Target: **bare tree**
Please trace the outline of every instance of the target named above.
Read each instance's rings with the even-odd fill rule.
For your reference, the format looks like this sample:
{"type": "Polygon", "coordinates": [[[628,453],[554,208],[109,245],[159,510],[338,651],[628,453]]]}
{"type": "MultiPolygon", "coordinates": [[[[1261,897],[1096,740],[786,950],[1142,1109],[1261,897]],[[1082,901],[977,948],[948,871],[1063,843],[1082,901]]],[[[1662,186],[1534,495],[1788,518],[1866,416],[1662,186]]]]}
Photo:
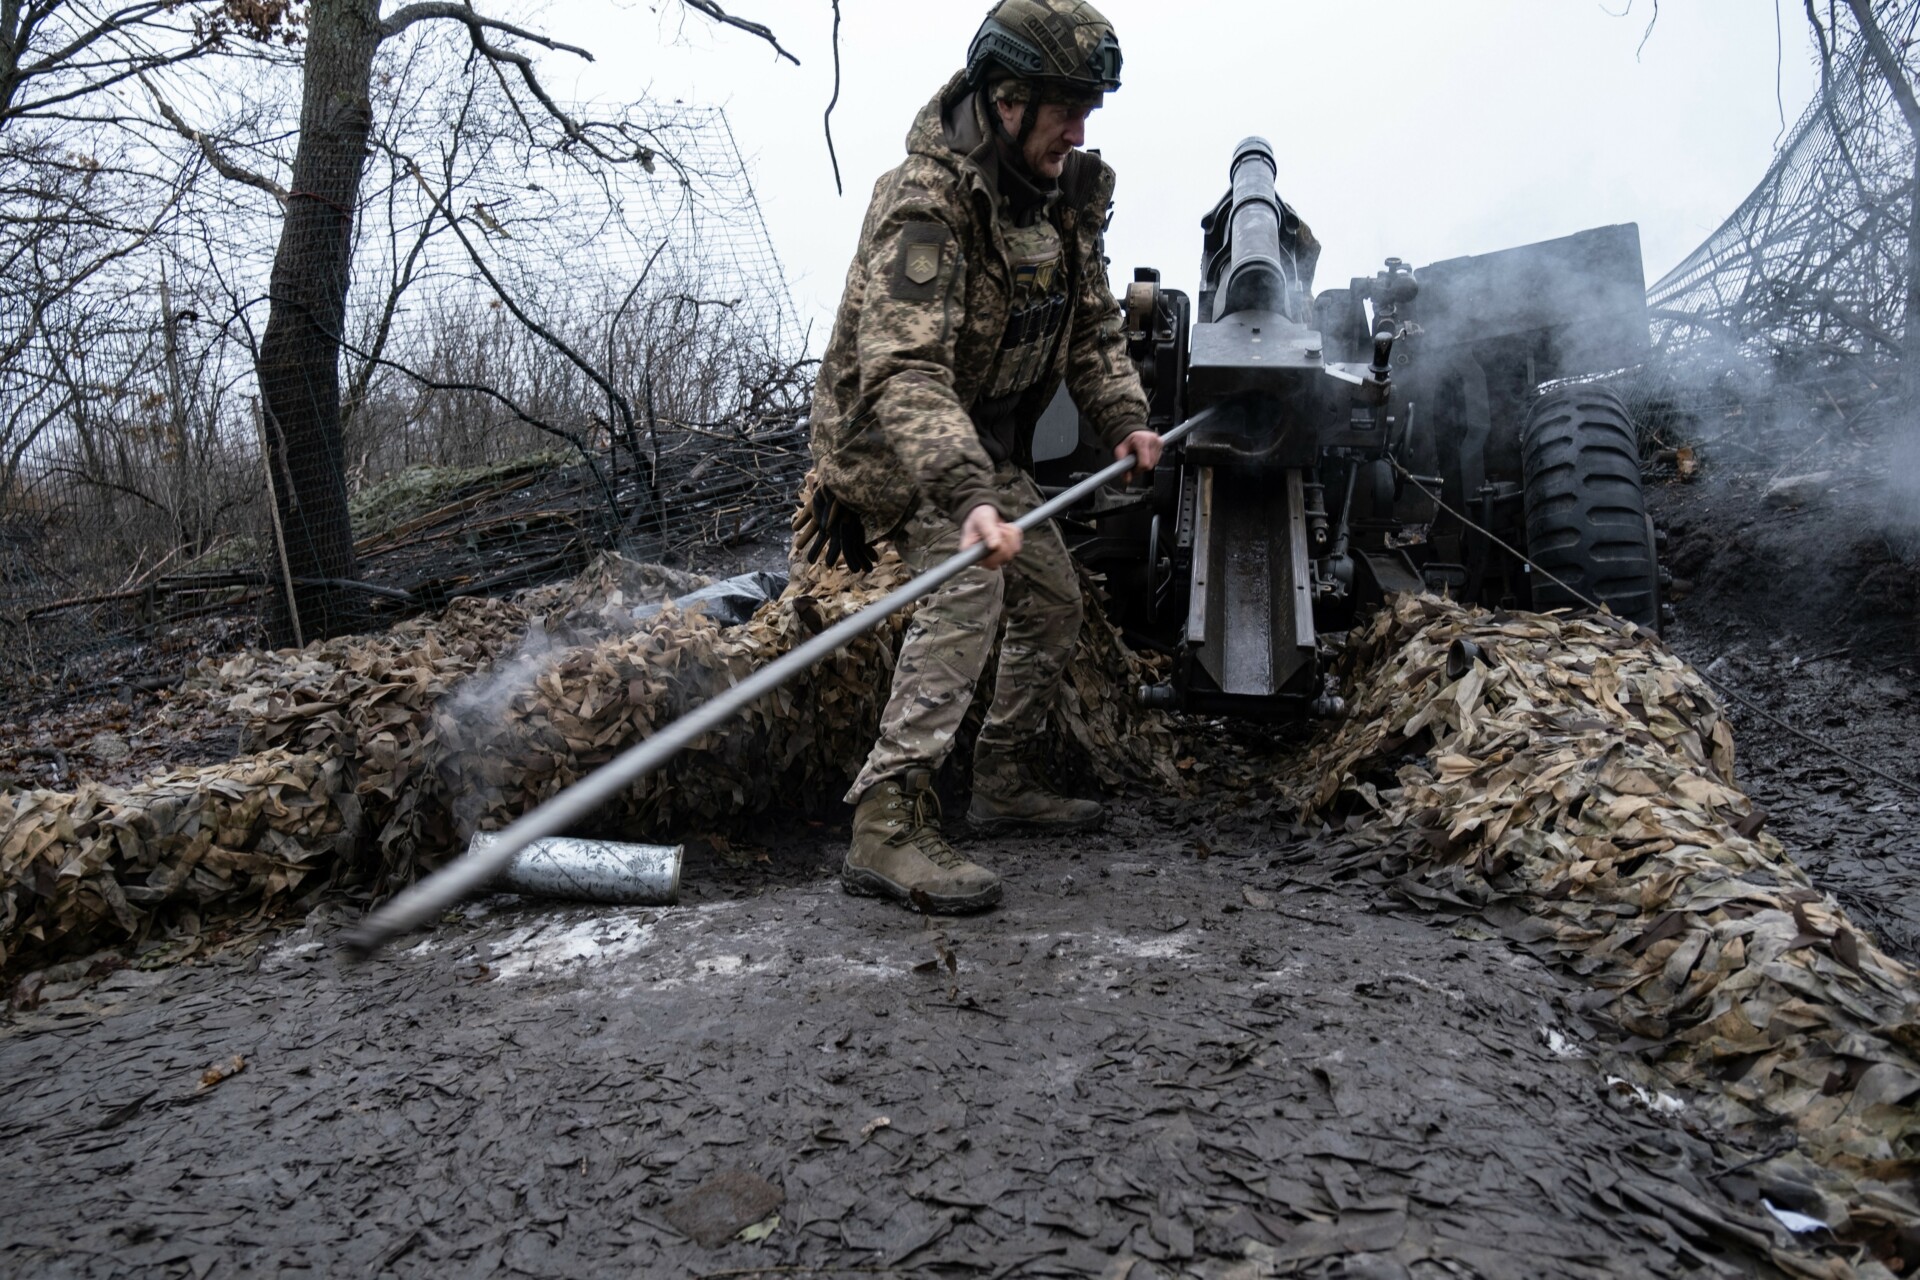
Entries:
{"type": "MultiPolygon", "coordinates": [[[[784,402],[756,426],[754,361],[790,365],[777,260],[745,240],[758,215],[724,119],[698,108],[629,107],[581,120],[545,92],[533,57],[544,50],[586,56],[466,4],[292,3],[0,0],[8,105],[0,111],[0,551],[0,624],[66,608],[79,642],[162,614],[106,623],[86,611],[168,576],[253,582],[269,570],[285,638],[295,615],[278,584],[292,577],[307,637],[359,625],[365,577],[393,578],[389,560],[357,573],[346,509],[350,456],[368,481],[415,460],[484,467],[564,442],[566,462],[607,510],[579,532],[606,541],[657,528],[664,546],[698,519],[729,537],[760,516],[741,495],[779,484],[792,431],[784,402]],[[274,491],[295,567],[284,576],[264,521],[274,491]],[[713,489],[717,450],[746,459],[735,496],[713,489]],[[261,484],[262,426],[276,484],[261,484]],[[661,484],[673,490],[671,521],[662,517],[661,484]],[[305,77],[298,100],[285,91],[296,70],[305,77]]],[[[683,0],[688,22],[719,21],[774,42],[770,33],[707,4],[683,0]]]]}
{"type": "MultiPolygon", "coordinates": [[[[381,0],[313,0],[309,8],[300,128],[271,279],[269,317],[259,353],[258,370],[279,508],[293,580],[308,583],[294,593],[302,633],[308,637],[340,634],[366,625],[366,600],[347,584],[357,576],[347,503],[339,363],[351,268],[354,219],[373,120],[371,81],[375,58],[382,44],[421,24],[435,24],[465,34],[474,68],[514,80],[532,110],[560,124],[568,143],[612,164],[653,164],[653,148],[621,125],[578,120],[558,105],[540,81],[529,46],[591,59],[590,52],[486,14],[472,4],[424,0],[383,13],[381,0]]],[[[688,0],[689,7],[714,20],[746,29],[779,48],[769,30],[730,16],[709,0],[688,0]]],[[[283,641],[293,633],[290,617],[276,631],[283,641]]]]}
{"type": "Polygon", "coordinates": [[[123,91],[135,82],[241,44],[298,41],[299,25],[293,0],[140,0],[100,3],[95,0],[0,0],[0,196],[6,229],[0,236],[0,264],[17,287],[0,342],[0,367],[31,344],[48,312],[107,266],[153,236],[165,217],[173,174],[159,173],[128,153],[144,148],[149,133],[123,91]],[[137,197],[130,188],[149,187],[137,197]]]}

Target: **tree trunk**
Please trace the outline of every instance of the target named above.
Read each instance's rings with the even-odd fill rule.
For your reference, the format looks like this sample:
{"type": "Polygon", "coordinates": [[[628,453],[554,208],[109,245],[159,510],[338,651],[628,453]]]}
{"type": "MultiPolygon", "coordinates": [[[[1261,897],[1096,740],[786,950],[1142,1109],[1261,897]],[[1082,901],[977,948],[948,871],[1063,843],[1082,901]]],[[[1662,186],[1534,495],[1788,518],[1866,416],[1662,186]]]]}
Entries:
{"type": "MultiPolygon", "coordinates": [[[[380,39],[379,0],[313,0],[309,13],[301,120],[282,232],[271,275],[269,316],[257,364],[277,500],[292,578],[335,581],[359,577],[348,510],[340,403],[339,349],[352,262],[353,220],[372,121],[369,78],[380,39]]],[[[329,585],[296,585],[292,593],[306,640],[364,630],[370,622],[365,595],[329,585]]],[[[275,644],[292,643],[294,628],[283,603],[275,604],[271,629],[275,644]]]]}

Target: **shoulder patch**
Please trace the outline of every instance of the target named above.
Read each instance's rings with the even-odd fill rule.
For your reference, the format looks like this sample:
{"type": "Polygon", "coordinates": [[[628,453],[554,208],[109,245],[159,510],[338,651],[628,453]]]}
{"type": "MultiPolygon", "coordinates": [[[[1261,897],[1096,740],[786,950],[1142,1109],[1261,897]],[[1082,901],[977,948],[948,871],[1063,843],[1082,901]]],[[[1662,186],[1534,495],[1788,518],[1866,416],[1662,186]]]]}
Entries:
{"type": "Polygon", "coordinates": [[[933,301],[938,295],[938,281],[946,248],[953,239],[952,232],[945,224],[937,222],[913,222],[902,228],[898,244],[898,254],[891,273],[890,296],[903,301],[933,301]]]}

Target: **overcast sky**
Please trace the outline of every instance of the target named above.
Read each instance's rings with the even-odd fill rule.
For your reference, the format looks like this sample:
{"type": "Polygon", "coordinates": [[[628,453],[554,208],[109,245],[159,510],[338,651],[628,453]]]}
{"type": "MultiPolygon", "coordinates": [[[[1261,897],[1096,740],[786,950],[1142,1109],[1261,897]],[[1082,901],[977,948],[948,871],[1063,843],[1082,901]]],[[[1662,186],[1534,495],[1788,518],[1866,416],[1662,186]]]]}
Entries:
{"type": "MultiPolygon", "coordinates": [[[[1663,274],[1717,227],[1766,171],[1784,116],[1793,121],[1818,86],[1800,6],[1763,0],[1668,0],[1641,51],[1651,0],[1613,0],[1185,0],[1103,0],[1125,52],[1124,86],[1090,122],[1089,140],[1119,172],[1116,214],[1108,241],[1116,284],[1138,265],[1159,266],[1171,284],[1192,290],[1198,268],[1198,219],[1226,188],[1225,167],[1239,138],[1260,133],[1277,146],[1280,189],[1324,242],[1319,288],[1375,271],[1388,255],[1425,262],[1512,246],[1620,221],[1640,224],[1648,282],[1663,274]]],[[[768,23],[803,64],[794,68],[747,34],[713,27],[670,3],[570,0],[540,8],[543,29],[596,51],[595,65],[543,58],[557,89],[581,100],[630,101],[642,95],[724,104],[749,162],[802,319],[813,321],[815,350],[823,343],[873,180],[900,160],[910,119],[956,69],[986,8],[982,0],[842,0],[842,91],[833,127],[847,194],[836,196],[820,122],[833,85],[829,0],[726,0],[728,11],[768,23]]]]}

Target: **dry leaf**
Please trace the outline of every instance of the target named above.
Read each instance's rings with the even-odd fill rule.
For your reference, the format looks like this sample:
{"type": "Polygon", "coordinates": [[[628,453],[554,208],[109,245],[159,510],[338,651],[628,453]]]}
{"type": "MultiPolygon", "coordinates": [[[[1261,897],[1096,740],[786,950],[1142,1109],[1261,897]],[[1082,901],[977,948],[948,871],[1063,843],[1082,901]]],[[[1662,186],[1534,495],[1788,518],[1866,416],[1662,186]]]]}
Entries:
{"type": "Polygon", "coordinates": [[[245,1070],[247,1064],[244,1056],[236,1054],[223,1062],[215,1064],[202,1073],[199,1082],[199,1089],[204,1092],[216,1086],[226,1079],[245,1070]]]}

